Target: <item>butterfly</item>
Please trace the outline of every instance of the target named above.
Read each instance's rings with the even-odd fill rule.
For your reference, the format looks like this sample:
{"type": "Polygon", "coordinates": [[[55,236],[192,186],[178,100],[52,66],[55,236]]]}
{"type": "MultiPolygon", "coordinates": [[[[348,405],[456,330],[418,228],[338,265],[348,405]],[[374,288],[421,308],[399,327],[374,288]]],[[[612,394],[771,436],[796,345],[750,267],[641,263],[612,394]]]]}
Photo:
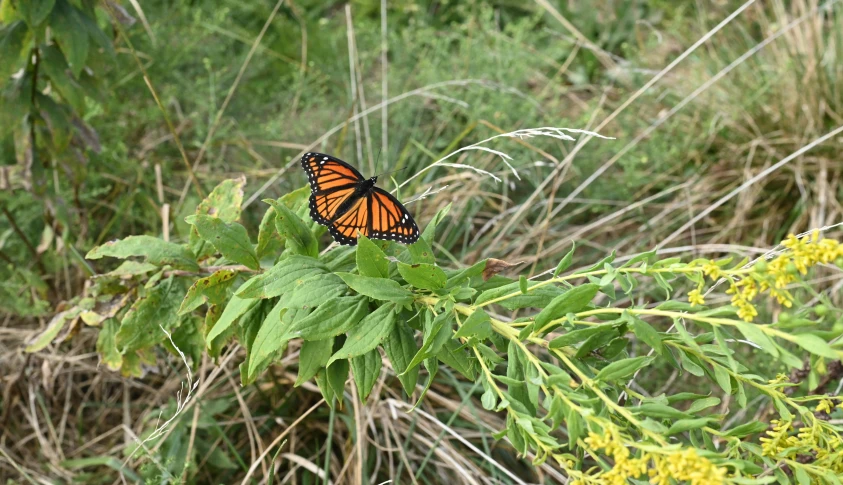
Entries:
{"type": "Polygon", "coordinates": [[[336,242],[342,245],[357,245],[358,232],[371,239],[391,240],[406,244],[415,243],[419,237],[419,230],[413,218],[402,204],[388,192],[376,186],[377,176],[366,179],[352,166],[341,160],[326,154],[310,152],[301,157],[301,164],[307,175],[311,187],[310,206],[310,216],[316,222],[329,228],[330,233],[336,242]]]}

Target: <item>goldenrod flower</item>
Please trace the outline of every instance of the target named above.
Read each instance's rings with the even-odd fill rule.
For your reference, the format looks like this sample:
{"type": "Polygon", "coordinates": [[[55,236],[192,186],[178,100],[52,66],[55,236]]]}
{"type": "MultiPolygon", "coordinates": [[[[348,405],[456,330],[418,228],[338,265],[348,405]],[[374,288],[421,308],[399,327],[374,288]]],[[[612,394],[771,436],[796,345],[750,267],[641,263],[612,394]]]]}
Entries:
{"type": "Polygon", "coordinates": [[[692,290],[688,293],[688,300],[692,306],[701,305],[705,304],[704,298],[699,288],[692,290]]]}

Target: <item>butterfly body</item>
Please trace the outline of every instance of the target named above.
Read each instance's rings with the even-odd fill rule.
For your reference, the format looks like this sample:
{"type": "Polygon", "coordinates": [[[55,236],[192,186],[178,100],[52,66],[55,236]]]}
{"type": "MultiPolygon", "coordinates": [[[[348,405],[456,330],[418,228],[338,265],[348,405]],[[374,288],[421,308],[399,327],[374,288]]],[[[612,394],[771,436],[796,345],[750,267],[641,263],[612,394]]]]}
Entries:
{"type": "Polygon", "coordinates": [[[376,185],[377,177],[365,178],[352,166],[341,160],[326,154],[309,152],[302,157],[301,164],[307,175],[311,186],[310,207],[311,218],[319,224],[327,226],[333,238],[341,245],[356,245],[358,233],[373,239],[391,240],[410,245],[418,240],[419,232],[417,225],[407,210],[396,198],[376,185]]]}

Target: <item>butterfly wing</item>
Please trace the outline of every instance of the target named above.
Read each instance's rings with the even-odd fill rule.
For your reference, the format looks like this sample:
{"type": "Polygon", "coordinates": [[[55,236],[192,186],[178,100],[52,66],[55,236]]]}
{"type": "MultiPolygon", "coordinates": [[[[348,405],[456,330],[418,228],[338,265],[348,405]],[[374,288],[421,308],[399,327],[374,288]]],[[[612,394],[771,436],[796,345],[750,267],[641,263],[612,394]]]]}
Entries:
{"type": "Polygon", "coordinates": [[[413,218],[402,204],[394,197],[383,189],[374,187],[367,198],[369,205],[368,209],[370,225],[367,237],[384,240],[391,240],[406,244],[412,244],[418,240],[420,232],[413,218]]]}
{"type": "Polygon", "coordinates": [[[354,194],[357,184],[363,181],[363,176],[353,167],[340,159],[321,153],[309,152],[302,157],[301,164],[307,175],[311,187],[310,208],[310,216],[319,224],[329,226],[336,217],[338,209],[354,194]]]}
{"type": "Polygon", "coordinates": [[[334,220],[333,223],[328,225],[331,234],[335,241],[342,245],[357,245],[358,232],[364,235],[369,235],[369,228],[370,214],[368,201],[370,197],[359,197],[348,210],[334,220]]]}

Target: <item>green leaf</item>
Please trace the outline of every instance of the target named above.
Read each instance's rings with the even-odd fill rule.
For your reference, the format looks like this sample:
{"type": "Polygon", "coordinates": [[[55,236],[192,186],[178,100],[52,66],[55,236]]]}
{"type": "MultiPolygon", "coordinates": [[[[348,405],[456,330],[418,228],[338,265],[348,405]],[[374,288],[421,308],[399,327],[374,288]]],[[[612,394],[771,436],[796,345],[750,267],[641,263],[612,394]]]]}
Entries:
{"type": "Polygon", "coordinates": [[[348,296],[330,300],[316,308],[312,313],[302,319],[294,321],[287,332],[290,338],[299,337],[305,340],[320,340],[332,337],[347,332],[365,317],[368,312],[368,303],[366,299],[358,296],[348,296]]]}
{"type": "Polygon", "coordinates": [[[59,41],[60,45],[68,60],[74,76],[78,77],[85,65],[89,49],[89,38],[81,18],[84,14],[66,0],[57,0],[51,14],[50,26],[59,41]]]}
{"type": "Polygon", "coordinates": [[[553,273],[553,277],[556,278],[560,273],[564,271],[569,267],[570,267],[576,246],[576,242],[572,242],[572,247],[570,251],[564,256],[557,266],[553,273]]]}
{"type": "Polygon", "coordinates": [[[450,210],[452,205],[450,202],[449,204],[438,211],[430,221],[429,221],[422,234],[422,237],[428,244],[432,244],[435,236],[435,230],[439,223],[443,220],[450,210]]]}
{"type": "Polygon", "coordinates": [[[55,0],[27,0],[25,1],[18,2],[18,7],[29,25],[33,27],[40,25],[50,14],[55,4],[55,0]]]}
{"type": "Polygon", "coordinates": [[[149,290],[146,295],[138,299],[131,307],[122,320],[120,328],[116,336],[116,344],[122,354],[151,346],[168,338],[162,329],[169,331],[178,324],[177,309],[185,293],[181,285],[171,277],[149,290]]]}
{"type": "Polygon", "coordinates": [[[307,224],[284,204],[271,199],[264,199],[264,202],[271,205],[276,210],[276,217],[275,221],[277,230],[280,235],[286,239],[286,245],[288,249],[294,253],[314,257],[318,257],[318,242],[307,224]]]}
{"type": "Polygon", "coordinates": [[[4,59],[0,64],[0,87],[4,86],[11,75],[21,67],[20,62],[23,57],[24,43],[28,32],[27,25],[22,21],[16,21],[0,28],[0,59],[4,59]]]}
{"type": "Polygon", "coordinates": [[[103,323],[99,332],[96,344],[96,350],[99,354],[102,361],[110,370],[115,371],[120,369],[123,360],[116,343],[116,335],[119,330],[119,323],[116,319],[112,318],[107,320],[103,323]]]}
{"type": "Polygon", "coordinates": [[[296,280],[296,284],[281,296],[284,305],[290,308],[311,309],[316,307],[328,301],[343,295],[349,290],[346,284],[336,275],[329,273],[311,275],[304,279],[296,280]]]}
{"type": "Polygon", "coordinates": [[[407,394],[410,395],[414,390],[417,382],[419,371],[418,366],[410,369],[409,365],[418,349],[415,340],[413,331],[406,325],[402,323],[398,323],[393,328],[383,345],[385,351],[391,363],[394,370],[407,394]]]}
{"type": "Polygon", "coordinates": [[[456,273],[449,277],[446,283],[446,288],[453,288],[459,285],[465,281],[482,274],[486,266],[487,260],[483,260],[467,268],[457,271],[456,273]]]}
{"type": "Polygon", "coordinates": [[[778,347],[773,340],[762,331],[759,326],[751,323],[739,322],[735,324],[736,326],[746,339],[754,343],[775,358],[779,358],[779,352],[778,347]]]}
{"type": "Polygon", "coordinates": [[[432,250],[427,240],[423,238],[421,238],[415,243],[408,245],[408,251],[411,256],[413,263],[420,264],[435,264],[435,258],[432,250]]]}
{"type": "Polygon", "coordinates": [[[347,360],[341,360],[328,365],[327,370],[327,378],[328,384],[331,389],[338,398],[339,401],[342,401],[345,384],[348,377],[349,369],[349,364],[347,360]]]}
{"type": "Polygon", "coordinates": [[[42,68],[44,73],[50,78],[51,84],[75,111],[82,113],[85,111],[85,95],[79,83],[68,72],[68,63],[63,54],[56,46],[49,46],[41,49],[42,68]]]}
{"type": "Polygon", "coordinates": [[[67,311],[60,312],[53,316],[46,329],[27,346],[24,350],[28,353],[36,352],[48,346],[64,327],[68,319],[74,318],[80,313],[79,309],[75,308],[67,311]]]}
{"type": "Polygon", "coordinates": [[[351,361],[353,376],[358,392],[360,400],[365,401],[376,383],[381,371],[382,363],[381,354],[375,349],[372,350],[362,355],[354,357],[351,361]]]}
{"type": "Polygon", "coordinates": [[[256,254],[259,260],[279,249],[281,245],[282,239],[278,233],[275,224],[276,213],[274,208],[270,207],[265,213],[260,223],[256,248],[256,254]]]}
{"type": "Polygon", "coordinates": [[[487,313],[482,308],[478,308],[465,320],[455,334],[453,338],[466,338],[475,337],[479,339],[484,340],[492,334],[491,320],[487,313]]]}
{"type": "Polygon", "coordinates": [[[413,286],[420,289],[431,290],[437,290],[445,287],[447,278],[443,270],[436,266],[431,264],[424,264],[424,263],[409,265],[399,261],[398,266],[399,273],[406,281],[413,286]]]}
{"type": "Polygon", "coordinates": [[[203,240],[211,244],[226,258],[244,265],[249,268],[256,270],[261,268],[245,227],[235,222],[228,224],[218,218],[205,215],[191,215],[184,220],[194,226],[203,240]]]}
{"type": "Polygon", "coordinates": [[[795,343],[812,354],[833,359],[843,359],[843,352],[834,349],[822,338],[816,335],[808,333],[803,333],[805,334],[794,335],[793,340],[795,343]]]}
{"type": "Polygon", "coordinates": [[[717,364],[713,365],[713,369],[716,381],[723,391],[727,394],[731,394],[732,390],[731,381],[730,377],[727,371],[721,366],[717,364]]]}
{"type": "Polygon", "coordinates": [[[288,310],[277,303],[269,312],[263,320],[249,348],[248,369],[249,381],[253,381],[259,367],[277,351],[284,347],[290,339],[289,333],[286,329],[290,324],[292,317],[287,315],[288,310]]]}
{"type": "Polygon", "coordinates": [[[696,376],[700,377],[706,374],[704,369],[699,365],[690,359],[690,357],[683,351],[679,351],[681,366],[688,372],[696,376]]]}
{"type": "Polygon", "coordinates": [[[686,412],[694,414],[702,410],[720,404],[721,400],[716,397],[708,397],[694,401],[686,412]]]}
{"type": "Polygon", "coordinates": [[[338,272],[337,274],[351,289],[360,294],[378,300],[391,301],[401,305],[411,303],[413,296],[411,292],[404,288],[397,282],[391,279],[375,278],[365,276],[355,275],[350,273],[338,272]]]}
{"type": "Polygon", "coordinates": [[[631,375],[640,369],[650,364],[656,358],[653,356],[641,356],[639,357],[623,359],[612,363],[600,370],[595,379],[605,382],[614,381],[631,375]]]}
{"type": "Polygon", "coordinates": [[[529,290],[527,294],[521,294],[519,282],[514,282],[503,286],[483,291],[477,298],[475,305],[480,305],[488,301],[509,295],[513,295],[506,299],[495,303],[509,310],[532,307],[537,308],[545,308],[555,298],[564,293],[564,290],[552,285],[546,285],[533,289],[539,282],[529,282],[529,290]]]}
{"type": "Polygon", "coordinates": [[[636,337],[649,346],[654,349],[655,352],[662,355],[664,351],[661,335],[649,324],[643,320],[625,312],[624,314],[628,319],[627,321],[631,322],[630,326],[636,337]]]}
{"type": "Polygon", "coordinates": [[[710,421],[714,420],[711,418],[689,418],[687,419],[681,419],[676,421],[671,425],[666,434],[671,435],[705,427],[710,421]]]}
{"type": "Polygon", "coordinates": [[[408,367],[412,368],[420,364],[425,360],[437,354],[441,349],[444,344],[451,336],[451,327],[453,324],[453,315],[447,312],[442,312],[433,319],[432,322],[426,322],[425,327],[423,343],[421,347],[413,358],[408,367]]]}
{"type": "Polygon", "coordinates": [[[303,341],[300,349],[298,361],[299,366],[298,373],[294,386],[297,387],[315,376],[320,369],[326,366],[331,356],[333,350],[334,338],[312,341],[303,341]]]}
{"type": "Polygon", "coordinates": [[[585,284],[580,286],[573,288],[556,297],[536,316],[535,320],[537,328],[542,328],[554,320],[570,313],[580,312],[586,308],[597,293],[600,288],[594,284],[585,284]]]}
{"type": "Polygon", "coordinates": [[[347,359],[362,355],[376,348],[389,336],[395,323],[394,304],[384,304],[368,315],[349,331],[343,347],[332,356],[329,364],[339,359],[347,359]]]}
{"type": "Polygon", "coordinates": [[[614,324],[605,324],[603,325],[595,326],[577,330],[570,331],[560,336],[553,339],[549,342],[549,348],[559,348],[567,346],[570,346],[583,341],[594,335],[595,335],[614,330],[614,324]]]}
{"type": "Polygon", "coordinates": [[[214,340],[228,330],[231,325],[240,317],[253,307],[258,304],[260,300],[248,298],[241,298],[235,295],[230,300],[223,311],[221,316],[211,328],[206,330],[208,333],[206,337],[206,341],[210,349],[214,340]]]}
{"type": "Polygon", "coordinates": [[[358,242],[356,250],[356,262],[359,274],[363,276],[378,278],[389,278],[388,263],[385,253],[380,247],[365,236],[362,235],[358,237],[358,242]]]}
{"type": "Polygon", "coordinates": [[[207,302],[211,304],[220,304],[224,302],[228,289],[232,284],[238,272],[231,270],[223,269],[215,272],[209,276],[197,280],[189,289],[178,311],[178,315],[182,315],[191,312],[203,304],[207,302]]]}
{"type": "Polygon", "coordinates": [[[49,129],[56,151],[61,152],[66,149],[70,142],[76,129],[71,124],[72,113],[69,106],[57,103],[51,97],[36,93],[36,100],[37,106],[41,108],[42,114],[47,122],[49,129]]]}
{"type": "Polygon", "coordinates": [[[271,268],[265,272],[252,278],[240,287],[236,294],[242,298],[270,298],[281,295],[293,289],[304,280],[314,275],[327,273],[326,269],[320,262],[313,258],[299,255],[292,255],[279,261],[271,268]]]}
{"type": "Polygon", "coordinates": [[[232,223],[240,218],[243,198],[244,195],[243,188],[246,182],[246,178],[242,176],[235,179],[228,179],[220,182],[202,202],[196,207],[195,215],[205,215],[217,218],[226,223],[232,223]]]}
{"type": "Polygon", "coordinates": [[[753,421],[735,427],[729,430],[725,434],[726,437],[736,437],[741,438],[753,434],[761,433],[767,430],[768,424],[761,421],[753,421]]]}
{"type": "Polygon", "coordinates": [[[658,403],[646,403],[636,407],[628,408],[634,412],[643,414],[655,418],[680,419],[693,418],[693,416],[666,405],[658,403]]]}
{"type": "Polygon", "coordinates": [[[446,342],[442,348],[437,354],[438,359],[458,372],[470,380],[475,380],[475,375],[474,369],[472,362],[467,353],[462,347],[458,341],[451,339],[446,342]]]}
{"type": "Polygon", "coordinates": [[[92,260],[99,259],[106,256],[121,259],[138,256],[144,257],[148,263],[159,266],[170,265],[175,268],[198,272],[199,268],[192,253],[183,246],[150,236],[130,236],[125,239],[109,242],[90,250],[85,257],[92,260]]]}

